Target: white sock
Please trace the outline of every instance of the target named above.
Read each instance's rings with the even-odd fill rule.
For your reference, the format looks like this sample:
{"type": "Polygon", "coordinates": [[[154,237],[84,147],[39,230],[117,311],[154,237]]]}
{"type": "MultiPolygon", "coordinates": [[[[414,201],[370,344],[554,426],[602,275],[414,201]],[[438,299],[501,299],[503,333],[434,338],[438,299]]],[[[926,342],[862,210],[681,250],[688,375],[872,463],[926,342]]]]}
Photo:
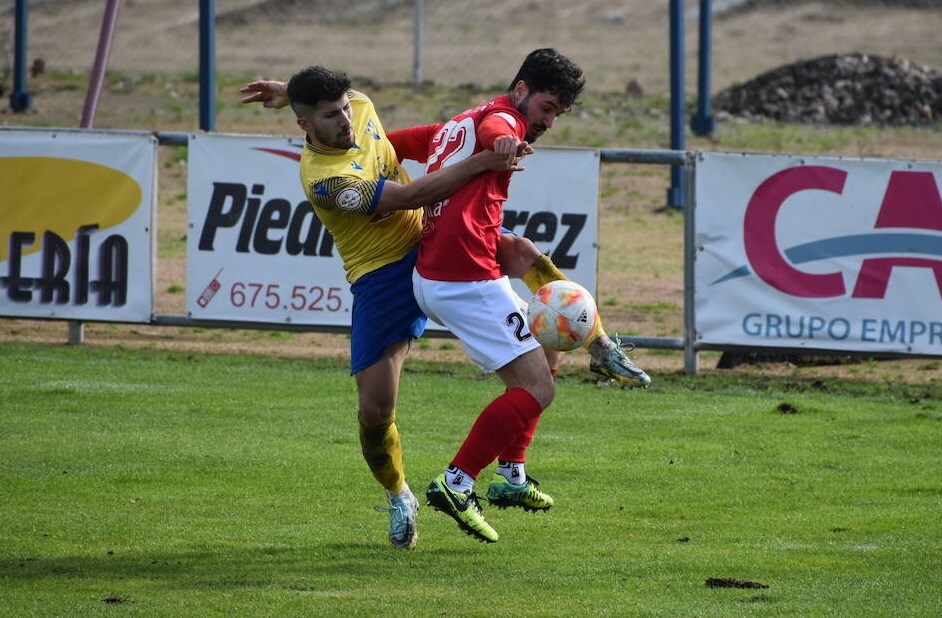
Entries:
{"type": "Polygon", "coordinates": [[[393,493],[386,491],[387,496],[389,499],[400,498],[406,498],[412,494],[411,490],[407,483],[404,483],[402,491],[398,493],[393,493]]]}
{"type": "Polygon", "coordinates": [[[498,462],[497,473],[504,477],[509,483],[516,485],[524,485],[526,482],[526,476],[523,462],[498,462]]]}
{"type": "Polygon", "coordinates": [[[449,467],[445,473],[445,479],[446,483],[450,489],[463,493],[471,493],[475,479],[461,469],[454,467],[449,467]]]}

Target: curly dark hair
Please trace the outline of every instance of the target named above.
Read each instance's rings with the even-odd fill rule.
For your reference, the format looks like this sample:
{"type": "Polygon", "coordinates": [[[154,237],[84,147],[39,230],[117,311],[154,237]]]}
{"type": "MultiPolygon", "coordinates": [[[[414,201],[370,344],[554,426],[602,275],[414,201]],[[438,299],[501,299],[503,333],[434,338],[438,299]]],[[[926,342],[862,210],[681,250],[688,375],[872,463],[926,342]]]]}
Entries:
{"type": "Polygon", "coordinates": [[[321,66],[310,66],[300,71],[291,77],[287,84],[287,95],[293,109],[298,113],[297,105],[314,106],[321,101],[335,101],[341,98],[351,87],[351,81],[344,72],[332,70],[321,66]]]}
{"type": "Polygon", "coordinates": [[[526,58],[508,88],[509,92],[519,80],[523,80],[531,91],[538,92],[547,92],[557,96],[564,106],[569,107],[575,103],[584,88],[585,82],[582,69],[568,58],[552,48],[543,48],[532,51],[526,58]]]}

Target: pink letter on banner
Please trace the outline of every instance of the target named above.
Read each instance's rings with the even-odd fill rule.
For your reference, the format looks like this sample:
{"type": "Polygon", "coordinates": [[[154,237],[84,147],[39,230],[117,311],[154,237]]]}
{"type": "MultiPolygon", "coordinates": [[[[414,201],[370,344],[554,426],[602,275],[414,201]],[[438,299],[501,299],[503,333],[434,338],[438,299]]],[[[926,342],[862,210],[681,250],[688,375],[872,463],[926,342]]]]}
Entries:
{"type": "Polygon", "coordinates": [[[778,213],[785,201],[797,192],[805,190],[822,190],[841,194],[847,174],[845,171],[825,166],[802,166],[784,170],[769,177],[759,185],[749,202],[744,216],[744,242],[747,258],[756,275],[768,284],[781,292],[799,297],[820,298],[841,296],[846,291],[841,273],[815,274],[803,272],[791,266],[784,258],[775,238],[775,225],[778,213]]]}

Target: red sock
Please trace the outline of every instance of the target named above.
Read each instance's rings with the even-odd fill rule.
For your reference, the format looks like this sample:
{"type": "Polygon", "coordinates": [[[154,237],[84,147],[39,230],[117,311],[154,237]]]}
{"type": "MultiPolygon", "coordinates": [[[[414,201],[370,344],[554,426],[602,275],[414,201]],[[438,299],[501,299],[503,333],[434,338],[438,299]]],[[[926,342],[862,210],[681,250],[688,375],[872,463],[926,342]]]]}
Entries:
{"type": "MultiPolygon", "coordinates": [[[[526,451],[534,436],[540,417],[541,416],[531,417],[524,429],[512,443],[498,455],[498,461],[522,463],[526,461],[526,451]]],[[[555,376],[557,373],[557,368],[551,368],[551,375],[555,376]]]]}
{"type": "Polygon", "coordinates": [[[532,441],[540,418],[540,416],[529,418],[524,428],[507,447],[499,453],[497,459],[500,461],[522,463],[526,461],[526,452],[528,447],[532,441]]]}
{"type": "Polygon", "coordinates": [[[524,433],[532,424],[534,430],[542,409],[539,403],[528,391],[518,388],[508,390],[496,398],[479,414],[468,435],[451,464],[476,479],[482,469],[489,465],[524,433]]]}

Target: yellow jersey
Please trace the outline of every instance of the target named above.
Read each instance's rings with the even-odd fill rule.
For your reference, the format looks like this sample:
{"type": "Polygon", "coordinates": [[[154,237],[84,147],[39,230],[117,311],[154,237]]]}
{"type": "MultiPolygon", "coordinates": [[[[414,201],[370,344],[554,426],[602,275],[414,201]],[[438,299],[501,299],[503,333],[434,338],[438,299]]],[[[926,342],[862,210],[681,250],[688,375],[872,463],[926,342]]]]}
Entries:
{"type": "Polygon", "coordinates": [[[303,188],[317,215],[333,237],[336,248],[343,262],[347,280],[351,283],[363,275],[402,258],[417,245],[421,236],[422,209],[398,210],[376,214],[375,209],[386,180],[406,184],[411,180],[400,164],[375,111],[372,101],[362,93],[351,89],[348,93],[351,106],[355,145],[347,150],[316,147],[307,141],[300,162],[300,177],[303,188]]]}

